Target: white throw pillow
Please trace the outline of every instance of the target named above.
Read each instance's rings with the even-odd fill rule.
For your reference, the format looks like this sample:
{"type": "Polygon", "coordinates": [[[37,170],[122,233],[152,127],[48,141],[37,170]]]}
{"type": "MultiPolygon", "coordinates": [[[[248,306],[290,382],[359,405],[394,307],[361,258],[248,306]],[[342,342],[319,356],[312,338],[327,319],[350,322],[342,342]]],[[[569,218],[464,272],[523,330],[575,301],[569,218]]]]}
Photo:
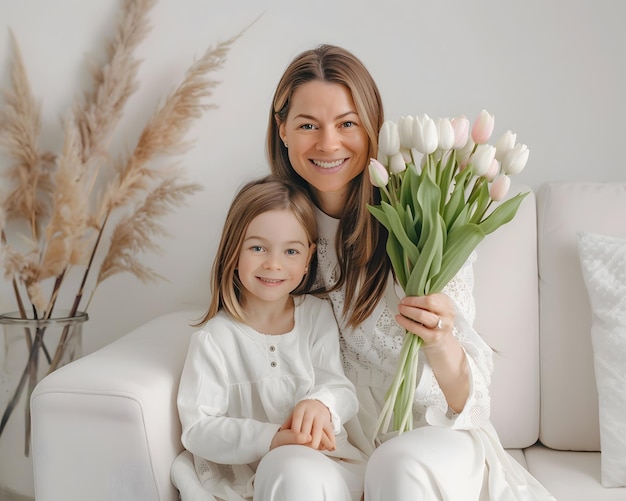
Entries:
{"type": "Polygon", "coordinates": [[[626,486],[626,238],[590,233],[578,233],[578,249],[584,280],[590,300],[592,315],[591,336],[594,354],[594,365],[598,392],[601,448],[601,482],[604,487],[615,487],[626,486]]]}

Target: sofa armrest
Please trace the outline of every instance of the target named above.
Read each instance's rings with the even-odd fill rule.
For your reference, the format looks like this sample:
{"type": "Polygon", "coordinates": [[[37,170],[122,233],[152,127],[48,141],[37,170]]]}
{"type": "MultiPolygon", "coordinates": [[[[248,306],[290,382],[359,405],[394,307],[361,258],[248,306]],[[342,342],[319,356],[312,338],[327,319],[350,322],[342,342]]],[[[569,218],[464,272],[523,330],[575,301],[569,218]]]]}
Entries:
{"type": "Polygon", "coordinates": [[[180,425],[176,405],[176,394],[190,336],[195,330],[188,324],[199,317],[198,311],[185,311],[160,316],[130,332],[111,344],[56,371],[43,379],[34,390],[31,400],[32,422],[32,453],[34,466],[36,499],[40,501],[63,499],[67,501],[130,500],[178,500],[178,495],[170,481],[169,471],[172,461],[182,449],[180,442],[180,425]]]}

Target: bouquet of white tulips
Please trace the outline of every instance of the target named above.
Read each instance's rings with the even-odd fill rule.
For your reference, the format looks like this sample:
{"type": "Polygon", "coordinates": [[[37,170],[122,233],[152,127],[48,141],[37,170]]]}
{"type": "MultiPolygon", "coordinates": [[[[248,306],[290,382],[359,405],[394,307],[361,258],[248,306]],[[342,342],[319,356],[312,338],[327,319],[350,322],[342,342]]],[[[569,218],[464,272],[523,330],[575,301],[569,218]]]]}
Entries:
{"type": "MultiPolygon", "coordinates": [[[[368,207],[375,218],[388,229],[387,251],[397,280],[408,297],[440,292],[457,273],[482,239],[513,218],[527,193],[519,194],[493,207],[493,203],[504,200],[510,186],[510,175],[518,173],[525,167],[529,152],[525,144],[516,144],[516,135],[507,130],[494,146],[488,144],[494,127],[494,117],[483,109],[471,127],[467,117],[432,119],[426,115],[402,117],[397,123],[386,121],[379,132],[378,159],[371,159],[369,170],[371,182],[381,190],[381,204],[368,207]]],[[[417,379],[417,359],[422,340],[412,333],[407,333],[394,380],[386,395],[386,402],[379,418],[377,430],[387,432],[393,418],[393,429],[401,433],[413,428],[413,402],[417,379]]]]}

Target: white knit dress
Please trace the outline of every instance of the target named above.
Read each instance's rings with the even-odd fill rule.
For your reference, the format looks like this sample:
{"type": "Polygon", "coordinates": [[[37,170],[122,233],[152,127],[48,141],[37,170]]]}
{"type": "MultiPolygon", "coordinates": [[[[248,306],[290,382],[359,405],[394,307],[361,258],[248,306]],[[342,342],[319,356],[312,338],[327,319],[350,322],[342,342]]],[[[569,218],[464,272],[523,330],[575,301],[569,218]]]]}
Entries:
{"type": "MultiPolygon", "coordinates": [[[[470,394],[463,411],[457,414],[451,411],[433,373],[424,356],[419,357],[418,382],[413,405],[414,428],[425,428],[420,434],[421,440],[428,440],[428,428],[455,430],[471,435],[469,455],[483,463],[475,471],[480,478],[472,480],[481,490],[473,496],[461,486],[459,497],[453,493],[446,493],[447,485],[435,485],[432,492],[425,494],[424,499],[461,499],[468,501],[475,499],[500,501],[517,500],[549,500],[554,498],[521,465],[505,452],[489,419],[490,409],[490,398],[488,389],[493,368],[492,350],[472,327],[475,314],[473,295],[473,255],[443,291],[454,301],[456,313],[454,335],[465,351],[470,377],[470,394]]],[[[370,457],[381,444],[393,439],[399,444],[401,440],[407,443],[407,449],[416,448],[406,434],[399,437],[394,433],[376,434],[376,424],[384,403],[385,394],[396,372],[405,332],[394,320],[400,298],[404,295],[390,275],[386,291],[371,317],[354,329],[347,327],[343,319],[344,293],[340,289],[329,294],[339,326],[343,365],[347,376],[354,383],[359,401],[358,418],[346,423],[350,440],[370,457]]],[[[327,287],[336,283],[338,266],[335,243],[339,220],[329,217],[318,209],[317,217],[320,234],[318,245],[319,276],[327,287]]],[[[440,472],[444,480],[450,471],[455,471],[455,450],[442,462],[447,472],[440,472]]],[[[391,495],[397,501],[403,498],[401,493],[382,489],[380,501],[391,495]]],[[[436,443],[427,445],[443,450],[447,445],[441,443],[441,434],[437,434],[436,443]]],[[[369,468],[366,475],[382,475],[379,468],[369,468]]],[[[405,499],[421,499],[410,493],[404,493],[405,499]]],[[[379,480],[366,478],[366,485],[376,484],[379,480]]],[[[456,475],[455,484],[463,483],[463,477],[456,475]]],[[[366,501],[379,499],[374,495],[366,495],[366,501]]],[[[429,481],[436,476],[438,472],[428,472],[429,481]]],[[[402,451],[412,455],[412,450],[402,451]]]]}

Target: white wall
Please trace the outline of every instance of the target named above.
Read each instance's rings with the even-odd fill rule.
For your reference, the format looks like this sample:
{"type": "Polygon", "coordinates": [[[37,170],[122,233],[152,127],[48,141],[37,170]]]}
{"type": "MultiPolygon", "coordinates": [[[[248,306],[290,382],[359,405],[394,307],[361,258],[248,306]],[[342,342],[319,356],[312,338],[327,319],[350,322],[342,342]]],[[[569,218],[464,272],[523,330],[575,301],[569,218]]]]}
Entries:
{"type": "MultiPolygon", "coordinates": [[[[141,87],[129,104],[112,146],[114,153],[131,147],[158,100],[175,86],[190,63],[210,45],[228,38],[262,15],[233,47],[212,101],[217,106],[196,123],[191,135],[198,142],[182,159],[191,180],[204,184],[207,189],[190,199],[190,204],[166,219],[172,236],[162,239],[163,255],[147,255],[145,261],[170,280],[146,287],[131,276],[116,276],[101,285],[90,307],[84,349],[89,353],[157,314],[190,305],[206,303],[210,267],[225,212],[237,187],[246,179],[265,172],[264,134],[271,95],[284,66],[300,51],[324,42],[345,46],[360,57],[378,80],[389,118],[425,112],[434,117],[465,114],[472,119],[483,107],[496,115],[496,136],[511,128],[531,150],[530,162],[518,179],[534,188],[548,180],[624,180],[623,142],[626,101],[621,94],[626,87],[626,34],[620,25],[626,16],[626,3],[619,0],[486,0],[475,2],[464,0],[317,0],[313,3],[288,0],[160,0],[151,13],[153,29],[137,52],[143,60],[140,72],[141,87]]],[[[35,95],[43,101],[43,145],[58,151],[62,139],[58,119],[88,82],[85,65],[87,54],[102,55],[104,38],[112,35],[120,3],[113,0],[6,0],[0,3],[0,86],[8,86],[9,43],[8,28],[13,29],[21,47],[35,95]]],[[[10,286],[3,278],[0,284],[0,311],[16,309],[10,286]]]]}

